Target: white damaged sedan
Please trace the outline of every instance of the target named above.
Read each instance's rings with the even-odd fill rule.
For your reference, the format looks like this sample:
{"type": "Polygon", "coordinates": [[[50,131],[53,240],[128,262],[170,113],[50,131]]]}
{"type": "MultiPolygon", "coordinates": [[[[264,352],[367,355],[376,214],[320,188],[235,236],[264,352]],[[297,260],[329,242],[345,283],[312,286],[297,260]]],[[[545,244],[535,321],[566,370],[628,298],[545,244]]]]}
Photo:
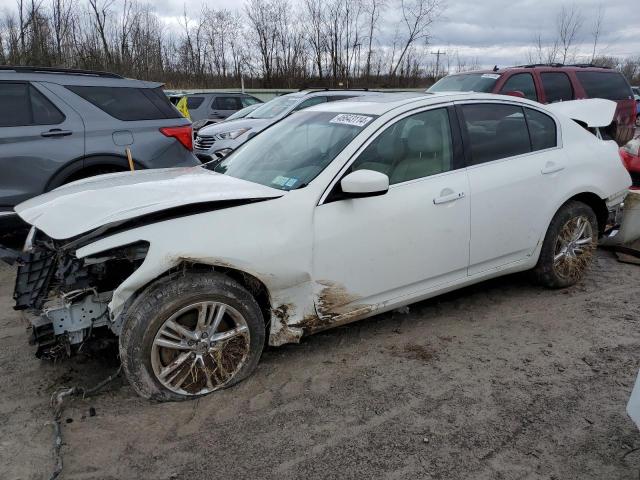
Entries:
{"type": "Polygon", "coordinates": [[[15,254],[19,263],[15,294],[16,308],[32,312],[33,336],[42,357],[71,354],[91,336],[118,336],[121,360],[130,384],[142,397],[175,400],[206,394],[244,379],[255,369],[264,346],[297,342],[305,335],[383,312],[499,275],[531,269],[539,283],[554,288],[571,286],[584,275],[610,213],[622,203],[631,180],[619,157],[616,144],[590,132],[611,123],[616,103],[603,100],[564,102],[560,109],[513,97],[484,94],[391,94],[325,104],[295,113],[256,136],[218,164],[199,167],[109,174],[73,183],[18,205],[16,212],[33,227],[23,253],[15,254]]]}

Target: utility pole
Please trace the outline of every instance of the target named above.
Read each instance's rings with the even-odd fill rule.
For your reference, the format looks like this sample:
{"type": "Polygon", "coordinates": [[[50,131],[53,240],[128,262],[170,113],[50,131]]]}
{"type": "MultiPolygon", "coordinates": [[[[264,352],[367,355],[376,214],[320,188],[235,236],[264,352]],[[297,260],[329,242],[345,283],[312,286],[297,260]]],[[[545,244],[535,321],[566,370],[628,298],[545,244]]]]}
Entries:
{"type": "Polygon", "coordinates": [[[437,52],[431,52],[431,54],[436,55],[436,66],[435,77],[437,80],[439,72],[440,56],[443,55],[447,55],[447,53],[438,49],[437,52]]]}

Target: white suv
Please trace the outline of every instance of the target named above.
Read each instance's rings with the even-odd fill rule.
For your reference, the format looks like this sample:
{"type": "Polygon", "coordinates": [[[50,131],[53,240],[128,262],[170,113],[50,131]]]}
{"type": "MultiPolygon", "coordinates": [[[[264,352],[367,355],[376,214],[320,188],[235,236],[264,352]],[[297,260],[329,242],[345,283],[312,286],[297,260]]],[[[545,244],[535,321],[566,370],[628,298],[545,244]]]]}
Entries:
{"type": "Polygon", "coordinates": [[[555,106],[499,95],[459,93],[426,95],[388,94],[320,105],[285,118],[214,166],[113,174],[71,184],[17,206],[17,213],[33,226],[16,280],[16,306],[38,314],[33,331],[43,356],[62,343],[69,352],[101,329],[119,336],[121,360],[130,383],[141,396],[167,400],[198,396],[236,383],[254,371],[267,337],[270,346],[299,341],[302,336],[389,310],[498,275],[532,269],[540,283],[553,288],[571,286],[584,275],[610,211],[621,203],[631,182],[614,142],[601,140],[571,118],[593,129],[610,124],[616,103],[601,99],[558,103],[566,114],[554,113],[555,106]]]}

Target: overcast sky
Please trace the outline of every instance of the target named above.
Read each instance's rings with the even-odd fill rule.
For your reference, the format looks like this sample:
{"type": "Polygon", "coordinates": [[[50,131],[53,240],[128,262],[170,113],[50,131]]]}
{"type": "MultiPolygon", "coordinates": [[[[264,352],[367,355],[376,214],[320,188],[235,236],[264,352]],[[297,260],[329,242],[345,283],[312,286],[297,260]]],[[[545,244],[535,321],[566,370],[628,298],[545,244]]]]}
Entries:
{"type": "MultiPolygon", "coordinates": [[[[563,2],[558,0],[446,0],[446,10],[432,28],[430,43],[433,51],[440,49],[451,53],[457,50],[461,56],[467,59],[477,58],[480,64],[484,66],[520,64],[527,61],[527,53],[537,35],[541,34],[543,39],[553,39],[556,26],[555,20],[563,2]]],[[[640,0],[578,0],[564,4],[576,4],[585,20],[579,38],[582,43],[581,52],[590,56],[578,59],[585,62],[590,59],[592,37],[591,30],[601,4],[604,10],[604,24],[598,50],[600,54],[615,56],[640,56],[640,0]]],[[[211,8],[224,8],[232,10],[242,8],[244,0],[163,0],[150,2],[167,26],[168,30],[180,29],[178,20],[184,9],[196,16],[204,3],[211,8]]],[[[397,9],[398,0],[387,0],[389,6],[383,17],[382,30],[378,35],[380,43],[390,43],[399,13],[397,9]]],[[[0,0],[0,6],[15,8],[16,0],[0,0]]],[[[290,0],[293,7],[300,4],[302,0],[290,0]]],[[[123,0],[115,0],[115,5],[119,6],[123,0]]]]}
{"type": "MultiPolygon", "coordinates": [[[[434,50],[458,51],[462,57],[477,58],[481,65],[511,65],[525,62],[534,38],[540,33],[544,39],[553,37],[556,28],[555,19],[563,2],[555,0],[448,0],[444,13],[433,27],[430,42],[434,50]]],[[[591,31],[600,6],[604,9],[604,21],[599,50],[600,54],[616,56],[640,56],[640,0],[577,0],[573,2],[565,2],[566,6],[573,3],[579,8],[585,20],[580,35],[582,53],[590,55],[592,38],[591,31]]],[[[213,8],[237,9],[242,0],[163,0],[162,7],[156,7],[159,14],[165,18],[168,24],[177,24],[175,17],[181,15],[185,4],[188,11],[198,12],[203,3],[213,8]]],[[[396,12],[393,7],[399,0],[388,0],[389,7],[379,37],[382,43],[390,42],[396,22],[389,21],[396,12]]],[[[300,0],[290,0],[293,6],[300,4],[300,0]]]]}

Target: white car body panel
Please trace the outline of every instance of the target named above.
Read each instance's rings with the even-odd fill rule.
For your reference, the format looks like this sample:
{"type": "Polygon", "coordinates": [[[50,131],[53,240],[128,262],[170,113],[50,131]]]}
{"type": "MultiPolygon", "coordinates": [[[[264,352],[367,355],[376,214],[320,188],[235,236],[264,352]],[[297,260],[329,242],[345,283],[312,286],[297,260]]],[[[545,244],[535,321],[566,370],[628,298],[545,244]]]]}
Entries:
{"type": "Polygon", "coordinates": [[[297,341],[304,334],[373,315],[505,273],[525,270],[535,266],[549,221],[561,205],[576,194],[590,193],[611,204],[621,201],[631,180],[620,160],[614,143],[599,140],[567,117],[552,114],[561,132],[560,147],[501,160],[392,185],[384,196],[327,201],[329,192],[367,143],[398,117],[456,101],[502,102],[528,106],[549,113],[549,108],[531,101],[497,95],[460,93],[453,95],[398,96],[396,101],[365,99],[324,104],[308,110],[378,115],[307,187],[287,192],[215,174],[186,173],[175,178],[120,186],[118,175],[96,179],[84,193],[72,186],[32,200],[20,206],[23,218],[54,238],[67,238],[109,219],[127,219],[127,205],[138,209],[132,216],[157,207],[165,196],[172,195],[170,205],[188,204],[193,198],[220,199],[262,198],[266,200],[230,208],[188,215],[132,228],[89,243],[75,252],[79,259],[143,239],[151,244],[143,264],[115,290],[109,308],[116,322],[140,289],[171,269],[186,262],[236,269],[260,280],[269,292],[272,315],[269,342],[274,345],[297,341]],[[82,226],[68,219],[82,203],[102,205],[111,196],[113,213],[101,208],[98,219],[90,219],[89,208],[81,214],[82,226]],[[465,193],[454,201],[438,204],[433,199],[453,193],[465,193]],[[564,167],[548,175],[540,171],[551,163],[564,167]]]}
{"type": "Polygon", "coordinates": [[[547,105],[547,109],[553,112],[584,123],[590,128],[603,127],[610,125],[613,120],[617,106],[616,102],[611,100],[595,98],[596,99],[584,99],[559,102],[547,105]]]}
{"type": "Polygon", "coordinates": [[[155,212],[191,204],[231,200],[270,198],[283,196],[286,192],[250,182],[215,173],[199,167],[187,167],[116,173],[81,180],[63,186],[17,205],[14,209],[22,219],[42,230],[55,239],[63,239],[76,236],[109,223],[123,221],[155,212]]]}

